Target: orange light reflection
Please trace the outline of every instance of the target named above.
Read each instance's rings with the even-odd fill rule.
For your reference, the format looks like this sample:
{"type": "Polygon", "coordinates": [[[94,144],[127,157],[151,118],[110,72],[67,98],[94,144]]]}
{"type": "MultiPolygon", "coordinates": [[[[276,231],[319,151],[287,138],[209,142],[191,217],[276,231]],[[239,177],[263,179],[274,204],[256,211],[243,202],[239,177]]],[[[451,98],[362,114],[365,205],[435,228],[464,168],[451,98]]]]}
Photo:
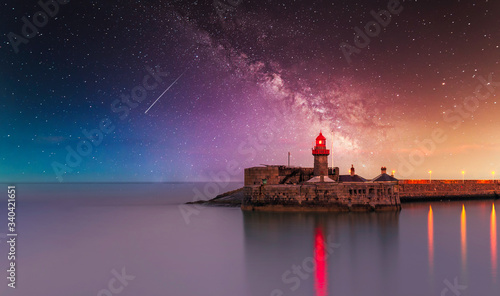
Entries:
{"type": "Polygon", "coordinates": [[[462,206],[461,221],[461,245],[462,259],[462,263],[465,267],[466,258],[467,246],[466,238],[467,236],[466,221],[466,213],[464,205],[462,206]]]}
{"type": "Polygon", "coordinates": [[[433,213],[431,205],[429,208],[428,217],[428,243],[429,261],[429,265],[431,269],[433,268],[434,256],[434,238],[433,219],[433,213]]]}
{"type": "Polygon", "coordinates": [[[492,206],[490,228],[491,250],[491,256],[492,272],[493,278],[496,278],[497,272],[497,236],[496,219],[496,215],[494,203],[492,206]]]}

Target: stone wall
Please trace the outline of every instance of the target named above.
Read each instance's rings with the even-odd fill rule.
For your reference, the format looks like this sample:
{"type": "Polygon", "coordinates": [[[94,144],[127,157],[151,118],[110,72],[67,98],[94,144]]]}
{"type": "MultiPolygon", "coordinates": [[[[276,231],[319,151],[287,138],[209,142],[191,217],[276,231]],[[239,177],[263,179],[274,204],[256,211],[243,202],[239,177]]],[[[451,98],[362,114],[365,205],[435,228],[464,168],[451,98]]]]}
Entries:
{"type": "MultiPolygon", "coordinates": [[[[253,210],[313,210],[336,211],[377,210],[381,209],[400,210],[400,201],[406,202],[411,201],[451,199],[498,198],[500,194],[500,182],[489,180],[400,180],[397,184],[364,182],[366,183],[310,183],[304,182],[314,177],[314,168],[309,168],[278,166],[269,166],[265,167],[255,167],[245,169],[245,180],[244,197],[242,209],[253,210]]],[[[339,171],[336,167],[334,175],[330,167],[328,176],[337,181],[339,171]]]]}
{"type": "Polygon", "coordinates": [[[500,194],[500,184],[497,179],[496,181],[488,180],[431,180],[402,180],[398,182],[400,198],[405,201],[424,199],[463,198],[478,197],[484,197],[497,198],[500,194]]]}
{"type": "Polygon", "coordinates": [[[298,184],[306,181],[312,178],[313,176],[313,168],[290,167],[281,167],[279,170],[280,182],[277,184],[298,184]]]}
{"type": "Polygon", "coordinates": [[[279,176],[279,166],[269,166],[265,167],[256,167],[248,168],[244,170],[244,186],[251,185],[262,184],[263,180],[267,180],[267,184],[279,184],[280,179],[279,176]]]}
{"type": "MultiPolygon", "coordinates": [[[[268,166],[266,167],[254,167],[245,169],[244,174],[244,182],[245,186],[250,185],[262,185],[265,179],[266,185],[291,184],[298,184],[310,180],[314,175],[314,168],[293,167],[281,166],[268,166]]],[[[328,169],[329,177],[334,180],[338,180],[338,174],[339,170],[336,166],[332,172],[332,168],[328,169]]]]}
{"type": "Polygon", "coordinates": [[[245,186],[244,191],[244,197],[242,209],[247,210],[303,210],[326,211],[360,211],[383,210],[400,210],[400,200],[393,184],[368,183],[310,183],[312,184],[292,185],[257,185],[245,186]]]}

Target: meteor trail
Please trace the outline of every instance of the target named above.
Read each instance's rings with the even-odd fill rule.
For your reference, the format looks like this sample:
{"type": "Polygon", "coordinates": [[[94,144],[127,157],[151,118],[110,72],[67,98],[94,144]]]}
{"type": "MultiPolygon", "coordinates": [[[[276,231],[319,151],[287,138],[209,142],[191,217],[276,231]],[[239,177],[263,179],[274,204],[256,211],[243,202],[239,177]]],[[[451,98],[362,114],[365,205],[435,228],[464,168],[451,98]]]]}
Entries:
{"type": "Polygon", "coordinates": [[[184,74],[188,69],[186,69],[173,83],[169,86],[168,87],[153,103],[145,112],[145,114],[151,109],[164,94],[179,80],[184,74]]]}

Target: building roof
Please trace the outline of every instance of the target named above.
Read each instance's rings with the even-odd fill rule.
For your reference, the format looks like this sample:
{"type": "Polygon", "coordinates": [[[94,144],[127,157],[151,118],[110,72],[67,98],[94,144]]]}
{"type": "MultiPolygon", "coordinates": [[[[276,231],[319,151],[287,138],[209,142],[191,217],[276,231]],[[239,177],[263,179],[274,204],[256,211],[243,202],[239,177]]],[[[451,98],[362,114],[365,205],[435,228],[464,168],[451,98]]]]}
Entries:
{"type": "Polygon", "coordinates": [[[339,178],[339,182],[366,182],[366,179],[357,175],[352,176],[350,175],[340,175],[339,178]]]}
{"type": "Polygon", "coordinates": [[[383,173],[373,179],[372,181],[375,182],[396,182],[399,180],[385,173],[383,173]]]}
{"type": "MultiPolygon", "coordinates": [[[[307,181],[308,182],[321,182],[321,176],[316,176],[307,181]]],[[[323,181],[324,182],[328,182],[328,183],[332,182],[336,182],[334,180],[327,176],[324,176],[323,181]]]]}

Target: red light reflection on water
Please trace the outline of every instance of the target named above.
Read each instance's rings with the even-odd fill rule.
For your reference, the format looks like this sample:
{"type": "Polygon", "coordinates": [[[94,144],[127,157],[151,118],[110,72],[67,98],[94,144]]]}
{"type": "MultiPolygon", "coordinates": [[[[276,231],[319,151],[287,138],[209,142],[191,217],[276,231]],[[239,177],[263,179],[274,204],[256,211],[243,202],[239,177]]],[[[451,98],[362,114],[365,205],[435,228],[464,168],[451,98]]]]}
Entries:
{"type": "Polygon", "coordinates": [[[314,276],[315,284],[316,296],[327,296],[327,266],[325,249],[326,247],[326,243],[323,232],[322,228],[317,227],[315,231],[315,240],[314,253],[315,267],[314,276]]]}

